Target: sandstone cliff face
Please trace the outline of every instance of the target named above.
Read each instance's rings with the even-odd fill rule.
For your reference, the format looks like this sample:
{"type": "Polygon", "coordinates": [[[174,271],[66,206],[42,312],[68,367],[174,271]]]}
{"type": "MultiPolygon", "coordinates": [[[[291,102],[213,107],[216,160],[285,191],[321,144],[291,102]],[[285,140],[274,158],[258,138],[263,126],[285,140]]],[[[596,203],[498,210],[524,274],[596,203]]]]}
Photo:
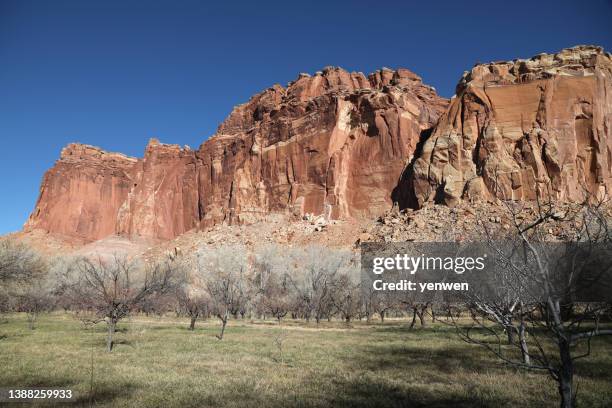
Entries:
{"type": "Polygon", "coordinates": [[[114,153],[107,153],[98,148],[77,144],[70,144],[62,150],[59,161],[44,176],[40,190],[40,194],[34,210],[24,228],[26,230],[39,229],[64,235],[78,237],[86,237],[92,241],[116,233],[116,217],[132,188],[132,175],[137,159],[114,153]]]}
{"type": "Polygon", "coordinates": [[[197,185],[198,173],[198,164],[195,153],[187,147],[183,149],[176,145],[164,145],[153,139],[146,148],[144,158],[134,166],[131,173],[132,187],[126,199],[122,204],[116,216],[116,233],[121,235],[149,237],[163,239],[171,239],[199,226],[199,198],[197,185]]]}
{"type": "Polygon", "coordinates": [[[199,185],[204,226],[224,221],[250,221],[265,213],[289,208],[298,215],[306,213],[325,214],[333,218],[370,216],[381,212],[392,205],[391,194],[406,163],[418,142],[421,132],[433,126],[446,105],[446,100],[437,96],[433,89],[422,84],[419,77],[407,70],[381,70],[367,77],[360,73],[350,73],[338,68],[328,68],[313,76],[304,74],[286,88],[275,86],[254,97],[247,103],[237,107],[220,127],[216,135],[201,146],[197,154],[202,163],[199,185]]]}
{"type": "Polygon", "coordinates": [[[457,88],[456,95],[431,136],[423,144],[416,159],[406,171],[402,206],[420,207],[430,201],[452,205],[463,199],[507,199],[534,200],[537,195],[563,201],[577,201],[583,199],[585,190],[592,194],[608,191],[611,186],[612,156],[612,58],[599,47],[582,46],[564,50],[554,55],[542,54],[527,60],[519,60],[478,65],[464,74],[457,88]]]}
{"type": "Polygon", "coordinates": [[[251,222],[270,212],[290,210],[298,216],[307,213],[324,214],[333,218],[373,216],[392,206],[391,194],[423,131],[432,127],[448,103],[410,71],[384,69],[367,76],[334,68],[327,68],[312,76],[303,74],[286,88],[277,85],[253,97],[248,103],[238,106],[220,126],[216,134],[194,151],[153,141],[147,146],[143,160],[101,151],[94,147],[74,144],[67,147],[56,164],[44,177],[38,202],[25,227],[26,231],[35,229],[93,240],[113,234],[161,239],[171,239],[191,229],[223,223],[251,222]]]}

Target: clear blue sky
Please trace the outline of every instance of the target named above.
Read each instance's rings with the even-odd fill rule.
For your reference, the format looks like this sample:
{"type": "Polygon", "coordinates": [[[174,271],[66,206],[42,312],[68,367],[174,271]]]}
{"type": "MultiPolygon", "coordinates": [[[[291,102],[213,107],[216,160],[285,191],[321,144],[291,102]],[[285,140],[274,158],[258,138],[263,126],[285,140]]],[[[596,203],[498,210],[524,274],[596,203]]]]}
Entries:
{"type": "Polygon", "coordinates": [[[352,70],[370,72],[383,66],[410,68],[445,96],[451,96],[460,74],[477,62],[512,59],[586,43],[598,44],[612,50],[612,6],[610,1],[453,1],[279,1],[211,2],[180,0],[60,1],[0,0],[0,234],[20,229],[35,204],[44,171],[54,164],[63,145],[76,141],[140,157],[148,139],[154,136],[167,143],[187,144],[196,147],[211,135],[235,104],[243,103],[253,94],[275,83],[285,84],[302,72],[314,72],[329,64],[352,70]]]}

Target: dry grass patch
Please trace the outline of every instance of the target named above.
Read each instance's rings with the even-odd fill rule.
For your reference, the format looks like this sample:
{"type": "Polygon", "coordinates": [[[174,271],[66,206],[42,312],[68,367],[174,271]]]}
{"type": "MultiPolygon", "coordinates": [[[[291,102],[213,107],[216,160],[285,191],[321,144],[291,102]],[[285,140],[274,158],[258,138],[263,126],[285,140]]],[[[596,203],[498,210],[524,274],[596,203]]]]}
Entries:
{"type": "MultiPolygon", "coordinates": [[[[99,407],[285,407],[289,406],[320,407],[326,406],[345,407],[441,407],[558,406],[555,385],[546,374],[520,371],[503,366],[483,349],[461,342],[450,327],[435,325],[425,329],[406,330],[406,322],[393,321],[372,324],[354,323],[351,329],[340,322],[309,323],[288,321],[281,327],[263,322],[230,321],[224,341],[217,341],[218,325],[216,321],[198,323],[194,332],[187,331],[188,321],[183,319],[144,317],[134,317],[120,324],[116,348],[112,353],[105,353],[105,328],[102,324],[88,331],[68,314],[43,315],[36,330],[28,330],[24,315],[10,315],[0,325],[0,375],[0,385],[9,387],[44,386],[72,388],[77,396],[76,406],[89,406],[90,398],[99,407]],[[278,349],[274,340],[281,329],[285,332],[282,363],[278,357],[278,349]],[[90,396],[91,355],[94,351],[94,394],[90,396]]],[[[594,355],[579,362],[577,368],[579,406],[597,407],[612,406],[612,340],[601,338],[593,341],[594,355]]]]}

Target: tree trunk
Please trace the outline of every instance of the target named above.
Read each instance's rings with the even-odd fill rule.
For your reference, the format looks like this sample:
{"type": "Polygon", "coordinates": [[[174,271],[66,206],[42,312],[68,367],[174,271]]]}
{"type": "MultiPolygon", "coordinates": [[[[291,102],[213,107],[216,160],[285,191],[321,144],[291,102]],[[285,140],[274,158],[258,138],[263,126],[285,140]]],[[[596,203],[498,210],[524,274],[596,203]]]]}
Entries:
{"type": "Polygon", "coordinates": [[[573,302],[569,301],[565,301],[561,303],[560,311],[562,320],[567,320],[571,319],[574,314],[574,306],[573,302]]]}
{"type": "Polygon", "coordinates": [[[222,319],[222,326],[220,334],[216,336],[220,340],[224,339],[223,338],[225,329],[227,322],[227,318],[223,318],[225,319],[222,319]]]}
{"type": "Polygon", "coordinates": [[[384,323],[385,316],[385,312],[383,311],[381,311],[380,314],[381,319],[381,323],[384,323]]]}
{"type": "Polygon", "coordinates": [[[427,324],[425,318],[425,312],[427,308],[426,304],[423,308],[422,306],[421,308],[417,313],[417,315],[420,321],[421,327],[426,327],[427,324]]]}
{"type": "Polygon", "coordinates": [[[504,326],[504,330],[506,331],[507,337],[507,343],[511,345],[515,343],[514,337],[515,331],[515,329],[513,325],[511,324],[507,324],[505,325],[504,326]]]}
{"type": "Polygon", "coordinates": [[[222,340],[223,339],[224,333],[229,316],[229,314],[227,311],[223,316],[222,318],[220,315],[220,317],[222,321],[222,326],[220,334],[216,337],[220,340],[222,340]]]}
{"type": "Polygon", "coordinates": [[[195,324],[198,316],[196,315],[192,315],[190,319],[190,323],[189,330],[194,331],[195,327],[195,324]]]}
{"type": "Polygon", "coordinates": [[[522,316],[519,328],[519,338],[521,353],[523,358],[523,362],[528,365],[530,364],[530,359],[527,342],[526,337],[525,324],[524,319],[522,316]]]}
{"type": "Polygon", "coordinates": [[[114,344],[113,341],[113,336],[115,332],[116,326],[116,322],[115,320],[111,318],[108,322],[107,346],[107,351],[111,353],[114,344]]]}
{"type": "Polygon", "coordinates": [[[414,326],[416,321],[417,312],[417,308],[415,307],[413,307],[413,312],[412,319],[411,323],[409,327],[411,330],[414,326]]]}
{"type": "Polygon", "coordinates": [[[28,323],[30,331],[35,329],[35,323],[37,316],[35,313],[32,313],[28,314],[28,323]]]}
{"type": "Polygon", "coordinates": [[[519,336],[519,340],[521,352],[523,358],[523,362],[528,365],[530,364],[530,358],[529,353],[526,336],[526,332],[525,315],[523,311],[523,305],[521,302],[520,307],[520,313],[519,336]]]}
{"type": "Polygon", "coordinates": [[[561,364],[559,372],[559,391],[561,398],[561,408],[571,408],[574,406],[573,383],[573,362],[571,358],[570,343],[564,339],[559,339],[559,348],[561,364]]]}

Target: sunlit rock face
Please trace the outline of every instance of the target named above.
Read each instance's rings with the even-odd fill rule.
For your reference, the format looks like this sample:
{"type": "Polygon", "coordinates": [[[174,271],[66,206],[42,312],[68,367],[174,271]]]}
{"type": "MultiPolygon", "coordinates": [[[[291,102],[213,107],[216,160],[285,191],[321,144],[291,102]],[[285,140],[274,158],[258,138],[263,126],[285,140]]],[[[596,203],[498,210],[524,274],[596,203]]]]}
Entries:
{"type": "Polygon", "coordinates": [[[63,149],[59,160],[44,176],[36,206],[25,226],[25,231],[37,229],[91,241],[103,238],[114,234],[169,239],[181,234],[199,225],[196,157],[193,151],[174,145],[164,145],[153,139],[147,147],[143,159],[132,158],[118,153],[108,153],[96,147],[72,143],[63,149]]]}
{"type": "Polygon", "coordinates": [[[117,214],[127,199],[133,187],[133,171],[139,160],[120,154],[106,152],[96,147],[78,144],[70,144],[62,150],[60,158],[52,168],[46,172],[42,181],[39,197],[34,210],[24,228],[26,230],[38,229],[64,235],[94,240],[116,233],[117,214]]]}
{"type": "Polygon", "coordinates": [[[159,239],[170,239],[192,229],[223,223],[252,222],[271,212],[290,212],[298,216],[308,213],[323,214],[331,218],[368,217],[381,213],[392,205],[394,189],[422,134],[434,125],[448,103],[411,71],[383,69],[367,76],[360,73],[350,73],[339,68],[328,68],[311,76],[303,73],[285,88],[276,85],[255,96],[248,102],[235,108],[216,133],[196,151],[151,140],[142,159],[106,152],[91,146],[72,144],[65,148],[55,166],[45,174],[36,206],[25,227],[25,231],[37,229],[88,240],[96,240],[112,234],[159,239]]]}
{"type": "Polygon", "coordinates": [[[327,68],[313,76],[303,74],[286,88],[275,86],[253,97],[248,103],[238,106],[220,126],[216,135],[202,145],[197,154],[200,161],[199,183],[203,224],[208,225],[224,221],[250,221],[267,212],[289,209],[300,216],[306,213],[325,214],[333,218],[373,216],[392,206],[391,194],[423,131],[432,127],[448,103],[431,88],[423,84],[418,76],[407,70],[380,70],[367,77],[360,73],[350,73],[338,68],[327,68]]]}
{"type": "Polygon", "coordinates": [[[406,168],[400,200],[402,206],[419,207],[430,201],[452,205],[462,199],[494,199],[536,200],[537,195],[563,201],[581,201],[587,193],[592,196],[608,191],[611,185],[612,147],[612,58],[599,47],[580,46],[563,50],[556,54],[541,54],[529,59],[476,65],[471,71],[465,73],[457,87],[456,95],[433,132],[416,154],[417,158],[406,168]]]}
{"type": "Polygon", "coordinates": [[[149,237],[163,239],[171,239],[199,226],[199,198],[197,185],[198,177],[198,163],[195,152],[188,148],[181,148],[177,145],[170,145],[162,144],[153,138],[146,148],[144,157],[134,167],[132,173],[132,189],[116,215],[116,233],[123,235],[149,237]]]}

